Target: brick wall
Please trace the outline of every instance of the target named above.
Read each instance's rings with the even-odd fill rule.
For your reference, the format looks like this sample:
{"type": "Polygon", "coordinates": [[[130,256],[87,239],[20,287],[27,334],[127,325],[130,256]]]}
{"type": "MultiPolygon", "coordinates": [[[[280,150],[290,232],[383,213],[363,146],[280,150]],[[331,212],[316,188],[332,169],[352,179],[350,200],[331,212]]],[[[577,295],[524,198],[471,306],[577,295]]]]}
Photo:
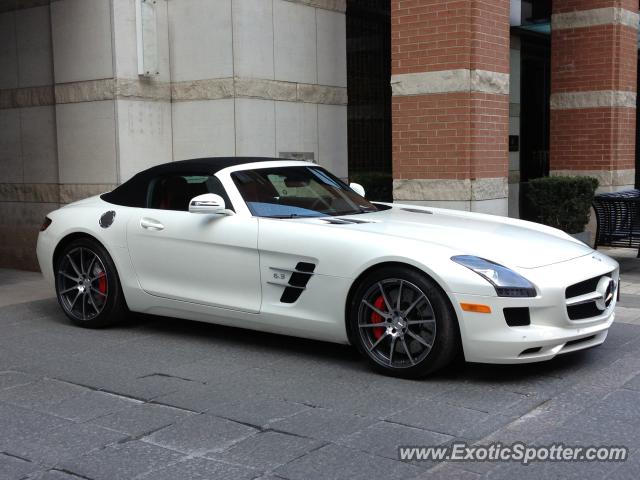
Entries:
{"type": "Polygon", "coordinates": [[[636,71],[637,31],[626,26],[616,25],[599,25],[583,28],[558,30],[552,33],[553,46],[551,55],[552,67],[552,92],[596,91],[601,90],[621,90],[636,91],[636,71]]]}
{"type": "Polygon", "coordinates": [[[553,0],[553,9],[554,13],[564,13],[578,11],[582,11],[599,8],[616,7],[632,10],[638,9],[638,0],[553,0]]]}
{"type": "MultiPolygon", "coordinates": [[[[393,174],[395,180],[456,180],[465,181],[483,178],[502,178],[507,176],[509,37],[509,2],[498,0],[469,1],[451,0],[392,0],[392,82],[408,83],[417,78],[413,89],[404,87],[395,91],[392,103],[393,133],[393,174]],[[475,71],[482,71],[481,79],[474,81],[475,71]]],[[[396,199],[420,202],[421,198],[400,198],[396,199]]],[[[472,202],[470,197],[455,200],[472,202]]]]}
{"type": "Polygon", "coordinates": [[[507,148],[508,125],[503,120],[508,114],[508,104],[503,95],[496,95],[477,93],[451,93],[429,95],[398,97],[393,101],[393,135],[394,179],[461,179],[506,176],[508,168],[503,155],[507,148]]]}
{"type": "Polygon", "coordinates": [[[552,168],[556,170],[588,171],[607,170],[623,170],[635,168],[635,135],[636,113],[634,109],[626,108],[585,108],[573,110],[556,110],[551,112],[551,123],[553,127],[551,133],[551,148],[552,168]]]}
{"type": "Polygon", "coordinates": [[[586,174],[598,177],[604,191],[632,187],[635,163],[636,96],[637,79],[637,0],[554,0],[552,26],[552,57],[550,165],[552,174],[586,174]]]}

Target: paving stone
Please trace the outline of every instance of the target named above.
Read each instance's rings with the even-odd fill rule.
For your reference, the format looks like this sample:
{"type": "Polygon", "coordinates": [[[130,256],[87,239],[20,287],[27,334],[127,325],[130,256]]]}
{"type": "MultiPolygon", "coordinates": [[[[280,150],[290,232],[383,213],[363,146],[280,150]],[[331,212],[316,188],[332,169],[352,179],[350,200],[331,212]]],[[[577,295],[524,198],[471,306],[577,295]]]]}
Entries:
{"type": "Polygon", "coordinates": [[[222,364],[220,356],[212,358],[204,358],[197,361],[176,366],[168,366],[158,369],[160,373],[188,379],[206,384],[213,384],[231,381],[244,371],[254,366],[253,364],[239,363],[230,362],[226,360],[222,364]]]}
{"type": "MultiPolygon", "coordinates": [[[[482,477],[493,479],[510,479],[529,480],[545,478],[550,479],[572,479],[581,480],[587,478],[603,478],[615,471],[623,464],[616,462],[583,462],[570,461],[566,462],[533,462],[527,465],[523,465],[518,462],[499,463],[482,477]]],[[[607,443],[602,437],[587,435],[561,428],[550,430],[544,435],[533,442],[536,446],[549,445],[561,443],[566,446],[570,445],[585,446],[603,446],[607,443]]],[[[616,474],[610,478],[618,478],[616,474]]]]}
{"type": "Polygon", "coordinates": [[[90,351],[92,347],[92,342],[81,342],[73,335],[64,335],[53,328],[47,328],[38,329],[36,334],[32,331],[27,331],[22,335],[13,335],[6,340],[10,343],[11,349],[16,353],[21,360],[21,364],[30,363],[36,363],[40,361],[50,361],[68,355],[73,355],[90,351]]]}
{"type": "Polygon", "coordinates": [[[53,469],[36,476],[31,480],[83,480],[82,478],[75,475],[64,472],[57,470],[53,469]]]}
{"type": "Polygon", "coordinates": [[[230,463],[247,466],[262,471],[271,470],[324,445],[326,442],[270,431],[265,431],[252,436],[223,451],[207,457],[230,463]]]}
{"type": "MultiPolygon", "coordinates": [[[[146,370],[138,366],[123,366],[117,363],[94,358],[84,358],[80,360],[76,357],[70,355],[58,356],[55,360],[43,359],[22,365],[21,370],[26,372],[96,389],[100,389],[108,391],[119,390],[121,385],[125,384],[144,374],[146,370]]],[[[123,395],[127,392],[119,392],[123,395]]]]}
{"type": "Polygon", "coordinates": [[[372,425],[366,428],[339,440],[339,444],[346,445],[355,449],[396,460],[398,459],[398,446],[433,446],[442,444],[453,439],[454,437],[447,435],[383,421],[372,425]]]}
{"type": "Polygon", "coordinates": [[[355,450],[335,445],[327,445],[276,469],[274,473],[285,478],[293,480],[369,480],[373,478],[396,478],[409,479],[416,478],[424,471],[419,468],[405,463],[371,455],[355,450]]]}
{"type": "MultiPolygon", "coordinates": [[[[406,464],[396,460],[397,446],[407,442],[436,444],[429,437],[486,444],[493,441],[538,443],[564,439],[565,443],[622,444],[640,448],[637,433],[640,429],[636,414],[640,390],[640,326],[632,323],[640,318],[640,298],[626,298],[604,346],[534,365],[493,365],[457,364],[425,380],[414,381],[381,376],[369,370],[350,347],[252,332],[167,318],[138,316],[126,324],[100,331],[75,328],[61,313],[55,299],[0,308],[0,392],[10,404],[0,400],[0,451],[25,445],[24,454],[43,457],[74,456],[76,447],[84,454],[63,460],[58,471],[0,454],[0,480],[3,473],[33,468],[29,479],[78,480],[78,475],[96,480],[126,478],[254,478],[273,479],[356,478],[491,478],[580,476],[569,471],[574,468],[584,477],[639,478],[638,460],[609,465],[606,472],[598,465],[567,465],[526,467],[480,462],[406,464]],[[100,425],[123,441],[89,450],[102,442],[100,425]],[[202,454],[212,459],[186,457],[183,452],[202,454]],[[265,426],[267,431],[256,432],[246,424],[265,426]],[[200,416],[168,405],[208,413],[200,416]],[[153,403],[139,403],[131,398],[153,399],[153,403]],[[152,444],[157,436],[166,448],[152,444]],[[70,420],[86,422],[76,427],[70,420]]],[[[621,268],[639,270],[634,281],[640,286],[640,262],[631,257],[621,268]]]]}
{"type": "MultiPolygon", "coordinates": [[[[552,479],[559,478],[574,479],[595,478],[603,478],[611,472],[619,467],[620,463],[608,462],[571,462],[533,462],[528,465],[522,465],[518,462],[502,463],[497,464],[486,474],[486,478],[511,479],[515,478],[522,479],[547,478],[552,479]]],[[[604,430],[595,434],[581,432],[562,427],[552,427],[536,439],[522,440],[537,446],[551,445],[560,443],[566,446],[601,446],[614,445],[609,436],[609,432],[604,430]]]]}
{"type": "Polygon", "coordinates": [[[416,388],[414,383],[403,381],[396,383],[386,381],[382,385],[378,383],[379,379],[372,378],[368,375],[353,374],[352,381],[338,380],[332,376],[328,377],[307,374],[303,377],[293,377],[290,382],[277,394],[288,400],[331,410],[379,419],[384,419],[410,406],[420,399],[425,398],[436,393],[424,388],[416,388]],[[327,377],[332,381],[327,382],[327,377]]]}
{"type": "Polygon", "coordinates": [[[163,376],[164,375],[153,375],[133,378],[116,379],[115,383],[113,382],[108,383],[104,388],[110,392],[148,401],[156,399],[167,394],[184,390],[190,388],[194,385],[201,385],[198,383],[179,378],[163,376]]]}
{"type": "Polygon", "coordinates": [[[255,396],[236,402],[227,402],[218,404],[209,409],[207,413],[217,416],[257,426],[262,426],[290,417],[311,408],[301,404],[264,396],[255,396]]]}
{"type": "Polygon", "coordinates": [[[94,419],[92,423],[117,431],[125,433],[135,437],[150,433],[172,424],[181,419],[193,414],[187,411],[166,406],[146,403],[140,403],[107,415],[94,419]]]}
{"type": "MultiPolygon", "coordinates": [[[[618,349],[621,347],[630,343],[636,343],[640,336],[640,329],[638,329],[636,325],[622,323],[618,323],[618,310],[616,307],[616,321],[615,328],[610,328],[605,342],[600,346],[604,349],[618,349]]],[[[635,310],[637,316],[640,316],[640,306],[639,304],[635,310]]],[[[640,301],[640,296],[637,296],[638,300],[640,301]]]]}
{"type": "Polygon", "coordinates": [[[616,480],[637,480],[640,476],[640,451],[637,450],[632,452],[629,458],[625,462],[612,465],[611,472],[606,477],[607,479],[616,480]]]}
{"type": "Polygon", "coordinates": [[[55,466],[61,461],[76,457],[91,451],[119,441],[125,439],[127,435],[102,428],[98,426],[87,424],[71,424],[48,430],[42,433],[25,438],[21,441],[13,442],[4,449],[7,453],[19,456],[44,465],[55,466]]]}
{"type": "Polygon", "coordinates": [[[327,441],[335,441],[364,428],[376,422],[376,420],[370,418],[337,412],[320,408],[313,408],[283,420],[272,423],[268,427],[275,430],[327,441]]]}
{"type": "Polygon", "coordinates": [[[233,444],[258,432],[254,428],[235,422],[205,414],[191,416],[173,425],[158,431],[142,439],[146,442],[191,455],[202,455],[210,452],[221,451],[233,444]]]}
{"type": "MultiPolygon", "coordinates": [[[[636,325],[640,325],[640,313],[637,306],[632,306],[626,303],[625,301],[624,305],[621,303],[616,306],[616,316],[615,320],[617,324],[623,323],[628,324],[636,325]]],[[[640,304],[640,296],[634,294],[634,304],[640,304]]]]}
{"type": "Polygon", "coordinates": [[[543,462],[526,465],[522,465],[518,463],[502,463],[498,465],[483,477],[492,480],[514,480],[512,479],[525,480],[556,479],[570,480],[571,479],[582,480],[586,478],[602,478],[615,467],[609,463],[605,464],[594,462],[585,463],[567,462],[543,462]]]}
{"type": "Polygon", "coordinates": [[[595,403],[610,393],[610,389],[589,384],[580,384],[578,385],[572,385],[540,406],[539,410],[546,411],[559,423],[577,413],[581,412],[589,406],[595,403]]]}
{"type": "MultiPolygon", "coordinates": [[[[0,308],[0,322],[18,322],[43,317],[48,317],[55,313],[59,312],[59,307],[55,299],[49,299],[32,302],[23,303],[6,306],[0,308]]],[[[22,275],[23,271],[18,274],[22,275]]]]}
{"type": "Polygon", "coordinates": [[[625,388],[634,390],[639,391],[640,391],[640,374],[638,374],[625,383],[624,386],[625,388]]]}
{"type": "Polygon", "coordinates": [[[498,415],[494,415],[471,409],[428,400],[424,400],[409,408],[391,417],[388,421],[444,434],[473,440],[484,436],[508,423],[509,419],[498,415]]]}
{"type": "Polygon", "coordinates": [[[48,430],[63,426],[71,422],[57,417],[26,409],[13,405],[0,403],[0,450],[22,440],[27,437],[42,434],[48,430]]]}
{"type": "Polygon", "coordinates": [[[191,458],[154,471],[140,477],[140,479],[157,480],[175,480],[179,479],[200,480],[250,480],[255,478],[259,473],[252,469],[236,465],[225,463],[203,458],[191,458]]]}
{"type": "Polygon", "coordinates": [[[42,411],[46,411],[52,405],[57,404],[67,399],[87,393],[88,389],[67,383],[54,380],[44,379],[37,382],[5,390],[0,393],[0,401],[31,409],[42,411]]]}
{"type": "Polygon", "coordinates": [[[0,390],[21,386],[36,382],[40,379],[35,376],[20,372],[10,371],[6,371],[4,372],[0,372],[0,390]]]}
{"type": "Polygon", "coordinates": [[[15,480],[24,478],[28,475],[39,470],[40,466],[35,463],[1,453],[0,454],[0,480],[15,480]]]}
{"type": "Polygon", "coordinates": [[[610,393],[578,414],[571,417],[562,423],[563,427],[583,432],[597,434],[603,436],[607,435],[612,441],[631,446],[640,446],[640,438],[637,434],[640,429],[640,418],[637,412],[637,406],[640,402],[640,392],[625,389],[621,389],[610,393]]]}
{"type": "Polygon", "coordinates": [[[208,385],[194,384],[187,385],[182,389],[165,395],[161,395],[154,399],[154,402],[197,412],[206,412],[221,404],[233,403],[251,396],[250,391],[243,395],[239,394],[235,389],[230,389],[208,385]]]}
{"type": "Polygon", "coordinates": [[[140,402],[124,397],[119,396],[108,393],[96,391],[88,391],[81,395],[72,397],[59,403],[48,406],[44,409],[48,413],[67,419],[79,422],[83,422],[131,407],[140,403],[140,402]]]}
{"type": "Polygon", "coordinates": [[[210,346],[199,350],[197,342],[185,342],[178,337],[158,335],[146,335],[140,337],[133,346],[128,343],[117,344],[97,351],[93,351],[87,354],[104,360],[117,359],[119,363],[134,365],[148,365],[152,367],[148,373],[156,372],[164,366],[173,366],[193,362],[202,358],[210,350],[210,346]]]}
{"type": "Polygon", "coordinates": [[[129,480],[164,467],[184,459],[184,455],[158,446],[138,441],[134,441],[93,451],[83,456],[61,462],[60,468],[76,475],[96,480],[129,480]]]}
{"type": "Polygon", "coordinates": [[[526,396],[489,385],[468,384],[462,383],[451,389],[433,398],[435,400],[458,406],[490,413],[498,413],[526,399],[526,396]]]}
{"type": "Polygon", "coordinates": [[[430,480],[477,480],[481,478],[480,474],[468,471],[451,464],[445,464],[440,467],[435,468],[430,470],[422,476],[418,477],[419,479],[430,480]]]}

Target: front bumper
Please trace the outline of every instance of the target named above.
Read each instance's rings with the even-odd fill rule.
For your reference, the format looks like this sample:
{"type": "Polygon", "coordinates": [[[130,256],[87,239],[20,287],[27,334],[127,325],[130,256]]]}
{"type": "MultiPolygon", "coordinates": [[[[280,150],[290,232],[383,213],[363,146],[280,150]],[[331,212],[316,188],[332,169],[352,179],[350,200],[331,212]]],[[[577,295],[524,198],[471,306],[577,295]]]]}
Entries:
{"type": "Polygon", "coordinates": [[[561,263],[520,272],[536,285],[539,294],[533,298],[513,298],[459,294],[451,295],[458,315],[465,359],[470,362],[491,363],[528,363],[549,360],[560,354],[584,349],[599,345],[605,341],[609,328],[614,320],[617,291],[608,307],[597,316],[580,320],[571,320],[567,312],[565,293],[567,287],[587,279],[603,275],[611,275],[619,286],[618,267],[616,262],[599,254],[595,254],[561,263]],[[504,308],[528,307],[530,316],[530,325],[509,327],[505,319],[504,308]],[[462,311],[460,303],[469,303],[489,305],[492,312],[487,314],[462,311]]]}
{"type": "Polygon", "coordinates": [[[55,247],[53,235],[47,231],[39,233],[37,241],[36,253],[40,268],[45,280],[51,285],[54,285],[53,258],[53,254],[55,247]]]}

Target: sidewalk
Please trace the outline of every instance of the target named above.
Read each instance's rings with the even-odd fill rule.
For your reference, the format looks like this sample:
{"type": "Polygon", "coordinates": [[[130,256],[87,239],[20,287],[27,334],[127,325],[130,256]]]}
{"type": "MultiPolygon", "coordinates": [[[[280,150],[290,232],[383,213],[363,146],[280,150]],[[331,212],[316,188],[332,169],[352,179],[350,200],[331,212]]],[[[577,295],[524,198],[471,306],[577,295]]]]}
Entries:
{"type": "Polygon", "coordinates": [[[456,364],[425,380],[411,381],[374,374],[350,347],[163,317],[135,316],[128,322],[107,329],[91,330],[74,327],[61,311],[51,289],[37,273],[0,269],[0,479],[78,480],[209,478],[220,480],[309,480],[438,479],[501,480],[545,478],[640,478],[640,418],[637,411],[640,400],[640,263],[633,250],[602,250],[621,262],[623,294],[605,344],[597,348],[564,355],[548,362],[526,365],[456,364]],[[625,462],[538,462],[527,466],[506,462],[401,462],[398,457],[398,446],[437,446],[456,442],[478,445],[524,443],[528,445],[612,445],[628,447],[631,458],[625,462]]]}

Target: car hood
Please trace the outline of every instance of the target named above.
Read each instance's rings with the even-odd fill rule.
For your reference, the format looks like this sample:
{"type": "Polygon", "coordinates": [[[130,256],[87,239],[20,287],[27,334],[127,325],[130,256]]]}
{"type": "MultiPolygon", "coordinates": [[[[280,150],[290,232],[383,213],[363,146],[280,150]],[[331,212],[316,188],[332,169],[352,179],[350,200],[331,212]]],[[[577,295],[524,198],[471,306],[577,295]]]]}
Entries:
{"type": "Polygon", "coordinates": [[[325,223],[336,228],[345,228],[385,235],[413,239],[445,246],[457,251],[461,254],[478,256],[510,267],[535,268],[573,259],[594,252],[591,248],[561,231],[539,224],[497,216],[443,209],[420,207],[394,204],[390,209],[365,214],[317,219],[311,221],[325,223]]]}

